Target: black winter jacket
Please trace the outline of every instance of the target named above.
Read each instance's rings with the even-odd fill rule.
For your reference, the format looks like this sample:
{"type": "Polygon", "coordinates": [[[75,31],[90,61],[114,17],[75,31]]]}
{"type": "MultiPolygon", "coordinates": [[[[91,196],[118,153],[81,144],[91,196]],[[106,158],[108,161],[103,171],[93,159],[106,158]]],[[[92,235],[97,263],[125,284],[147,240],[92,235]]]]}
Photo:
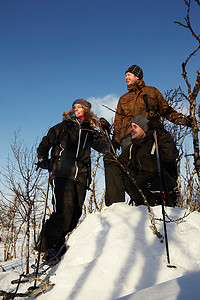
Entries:
{"type": "MultiPolygon", "coordinates": [[[[153,176],[158,176],[157,158],[156,153],[154,141],[153,132],[149,131],[143,140],[137,141],[132,140],[132,144],[125,149],[120,156],[120,160],[123,165],[128,167],[134,177],[137,179],[138,175],[141,179],[144,174],[144,178],[146,175],[153,176]]],[[[166,130],[162,129],[157,132],[160,162],[162,167],[162,170],[166,176],[167,180],[168,188],[173,189],[177,185],[176,181],[177,175],[176,161],[178,157],[178,151],[172,138],[170,134],[166,130]]]]}
{"type": "Polygon", "coordinates": [[[91,168],[91,160],[90,158],[91,148],[99,152],[104,153],[109,150],[109,144],[106,138],[99,133],[90,126],[89,122],[85,122],[81,123],[78,119],[74,117],[75,118],[69,118],[56,125],[49,130],[46,136],[44,136],[42,140],[37,149],[38,159],[42,158],[46,160],[49,156],[49,151],[51,148],[51,158],[53,162],[53,168],[51,178],[59,177],[63,177],[68,178],[79,181],[87,186],[90,180],[91,168]]]}

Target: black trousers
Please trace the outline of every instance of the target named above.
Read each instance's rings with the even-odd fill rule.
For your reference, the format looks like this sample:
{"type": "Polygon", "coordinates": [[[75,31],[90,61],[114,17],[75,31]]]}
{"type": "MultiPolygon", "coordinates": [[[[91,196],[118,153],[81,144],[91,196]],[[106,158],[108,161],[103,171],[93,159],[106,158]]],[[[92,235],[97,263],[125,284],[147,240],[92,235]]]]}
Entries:
{"type": "Polygon", "coordinates": [[[109,157],[104,156],[104,160],[105,174],[106,190],[105,199],[105,203],[108,207],[114,203],[121,202],[125,202],[125,191],[130,197],[132,202],[136,205],[145,205],[144,200],[139,192],[137,186],[141,189],[143,193],[146,197],[149,204],[152,206],[161,204],[160,186],[159,181],[159,176],[153,176],[150,174],[140,174],[135,177],[135,182],[136,180],[137,188],[127,175],[121,168],[119,164],[114,160],[109,157]]]}
{"type": "Polygon", "coordinates": [[[71,179],[63,178],[55,178],[52,182],[52,191],[53,197],[54,211],[46,222],[44,228],[42,235],[42,251],[45,251],[55,245],[59,248],[63,244],[65,239],[65,235],[73,230],[76,226],[82,213],[82,206],[85,199],[86,192],[86,188],[84,184],[75,181],[71,179]]]}

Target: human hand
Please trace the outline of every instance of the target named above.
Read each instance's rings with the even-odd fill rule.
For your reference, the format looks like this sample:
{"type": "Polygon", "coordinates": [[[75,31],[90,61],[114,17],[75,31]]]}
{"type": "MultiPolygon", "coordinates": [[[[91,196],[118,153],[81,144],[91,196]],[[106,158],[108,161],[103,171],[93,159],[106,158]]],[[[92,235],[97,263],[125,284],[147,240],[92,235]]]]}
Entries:
{"type": "Polygon", "coordinates": [[[40,159],[36,164],[37,168],[36,166],[36,172],[39,168],[46,169],[50,172],[51,170],[52,172],[53,164],[53,163],[51,159],[40,159]]]}
{"type": "Polygon", "coordinates": [[[101,128],[104,130],[102,131],[107,131],[108,135],[110,134],[110,130],[111,126],[110,124],[105,118],[101,117],[99,120],[101,128]]]}
{"type": "Polygon", "coordinates": [[[160,121],[156,118],[152,117],[148,117],[149,122],[148,123],[149,130],[159,130],[163,129],[163,126],[160,121]]]}

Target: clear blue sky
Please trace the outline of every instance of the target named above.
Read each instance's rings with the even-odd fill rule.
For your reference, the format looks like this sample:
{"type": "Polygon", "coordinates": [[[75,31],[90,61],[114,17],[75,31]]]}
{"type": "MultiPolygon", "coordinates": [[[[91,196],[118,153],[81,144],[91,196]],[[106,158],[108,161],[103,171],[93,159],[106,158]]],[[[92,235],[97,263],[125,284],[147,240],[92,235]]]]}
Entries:
{"type": "MultiPolygon", "coordinates": [[[[106,99],[106,95],[114,95],[116,99],[127,91],[123,73],[131,64],[137,64],[143,69],[145,84],[155,86],[163,93],[170,89],[185,85],[181,75],[181,64],[195,48],[197,44],[188,31],[174,23],[175,20],[183,22],[187,11],[183,0],[145,0],[141,1],[127,0],[75,0],[71,1],[65,0],[0,0],[0,88],[1,110],[0,124],[1,132],[1,150],[0,165],[4,164],[10,148],[9,144],[13,136],[14,131],[21,128],[22,136],[25,142],[31,145],[37,137],[41,138],[49,127],[61,121],[62,112],[71,108],[71,104],[76,98],[97,99],[106,99]]],[[[199,34],[200,11],[194,1],[192,0],[192,24],[199,34]]],[[[192,61],[191,70],[197,70],[200,64],[199,55],[192,61]]],[[[196,76],[192,75],[193,83],[196,76]]],[[[106,105],[113,105],[112,101],[106,105]]]]}

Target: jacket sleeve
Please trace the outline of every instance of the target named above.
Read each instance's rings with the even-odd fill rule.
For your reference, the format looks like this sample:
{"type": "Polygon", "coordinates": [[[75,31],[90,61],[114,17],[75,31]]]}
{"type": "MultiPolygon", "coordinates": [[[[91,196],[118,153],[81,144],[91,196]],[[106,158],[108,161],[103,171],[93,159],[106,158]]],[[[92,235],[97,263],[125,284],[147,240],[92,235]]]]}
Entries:
{"type": "Polygon", "coordinates": [[[105,153],[110,151],[110,144],[107,137],[104,136],[100,134],[97,130],[93,130],[92,135],[92,142],[91,147],[95,150],[101,153],[102,153],[106,154],[105,153]]]}
{"type": "Polygon", "coordinates": [[[49,151],[54,145],[56,141],[57,137],[57,130],[58,125],[54,126],[55,127],[50,128],[46,136],[43,137],[42,140],[39,145],[37,149],[37,154],[38,158],[48,159],[49,155],[49,151]]]}
{"type": "Polygon", "coordinates": [[[178,157],[179,153],[174,141],[171,136],[170,133],[163,129],[164,130],[159,130],[157,133],[158,141],[158,145],[160,157],[162,162],[166,165],[172,163],[174,163],[178,157]]]}
{"type": "Polygon", "coordinates": [[[120,131],[122,127],[123,118],[124,118],[123,114],[124,114],[122,109],[121,104],[120,98],[118,102],[117,108],[115,116],[114,124],[114,128],[113,141],[115,141],[119,143],[120,145],[120,131]]]}
{"type": "Polygon", "coordinates": [[[188,120],[186,116],[185,116],[181,113],[176,112],[168,103],[164,98],[160,92],[160,91],[156,89],[157,96],[159,109],[159,114],[163,117],[172,122],[179,125],[187,125],[188,120]]]}

